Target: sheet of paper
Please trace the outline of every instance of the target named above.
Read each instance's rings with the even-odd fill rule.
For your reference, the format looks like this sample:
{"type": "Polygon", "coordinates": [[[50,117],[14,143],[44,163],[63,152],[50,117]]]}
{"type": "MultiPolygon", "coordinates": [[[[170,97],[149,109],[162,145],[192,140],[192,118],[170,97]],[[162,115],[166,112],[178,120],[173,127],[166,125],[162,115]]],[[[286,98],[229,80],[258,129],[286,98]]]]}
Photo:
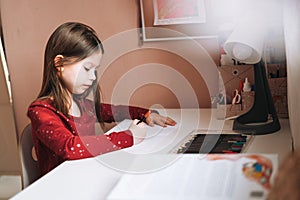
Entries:
{"type": "MultiPolygon", "coordinates": [[[[124,174],[118,183],[107,197],[108,200],[123,199],[137,200],[148,199],[164,200],[167,199],[183,199],[196,200],[200,199],[211,200],[230,200],[253,199],[257,200],[262,199],[266,199],[270,186],[272,183],[278,167],[277,155],[263,154],[237,154],[233,155],[223,154],[195,155],[184,155],[178,159],[171,165],[152,173],[134,174],[124,174]]],[[[153,162],[157,161],[154,156],[153,162]]],[[[171,156],[169,155],[160,155],[163,156],[171,156]]]]}
{"type": "MultiPolygon", "coordinates": [[[[162,149],[166,147],[166,145],[168,145],[172,143],[172,139],[175,138],[180,126],[181,125],[177,124],[174,126],[168,126],[164,128],[160,126],[156,125],[154,127],[148,126],[146,126],[147,130],[147,135],[143,141],[139,144],[133,146],[122,150],[133,153],[141,154],[145,154],[158,152],[162,149]]],[[[132,120],[126,119],[116,125],[113,129],[109,130],[106,134],[108,134],[112,132],[117,132],[125,130],[128,130],[129,127],[132,122],[132,120]]]]}

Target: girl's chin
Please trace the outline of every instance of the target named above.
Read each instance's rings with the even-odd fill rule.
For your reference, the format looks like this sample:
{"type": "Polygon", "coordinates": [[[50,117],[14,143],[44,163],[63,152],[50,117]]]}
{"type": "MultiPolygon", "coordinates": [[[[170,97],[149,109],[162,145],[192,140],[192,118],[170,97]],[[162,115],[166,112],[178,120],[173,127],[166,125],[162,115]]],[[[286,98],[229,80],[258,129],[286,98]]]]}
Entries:
{"type": "Polygon", "coordinates": [[[73,91],[73,93],[71,94],[78,95],[82,95],[86,90],[87,89],[83,89],[81,90],[73,91]]]}
{"type": "Polygon", "coordinates": [[[76,95],[80,95],[87,91],[90,87],[86,86],[82,86],[80,87],[76,87],[76,89],[73,88],[72,94],[76,95]]]}

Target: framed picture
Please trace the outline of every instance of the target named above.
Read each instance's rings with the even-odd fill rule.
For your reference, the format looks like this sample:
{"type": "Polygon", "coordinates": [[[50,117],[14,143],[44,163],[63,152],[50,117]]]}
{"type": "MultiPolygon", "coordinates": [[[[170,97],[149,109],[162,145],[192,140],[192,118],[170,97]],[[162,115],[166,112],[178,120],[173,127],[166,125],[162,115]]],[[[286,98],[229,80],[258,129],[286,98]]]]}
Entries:
{"type": "Polygon", "coordinates": [[[204,0],[153,0],[154,14],[154,25],[165,25],[178,24],[201,23],[205,23],[206,21],[206,17],[204,0]]]}
{"type": "Polygon", "coordinates": [[[139,0],[140,8],[140,26],[141,34],[140,34],[142,42],[148,42],[172,40],[179,40],[202,39],[216,39],[218,34],[218,29],[217,24],[213,21],[210,10],[211,10],[211,5],[210,0],[139,0]]]}

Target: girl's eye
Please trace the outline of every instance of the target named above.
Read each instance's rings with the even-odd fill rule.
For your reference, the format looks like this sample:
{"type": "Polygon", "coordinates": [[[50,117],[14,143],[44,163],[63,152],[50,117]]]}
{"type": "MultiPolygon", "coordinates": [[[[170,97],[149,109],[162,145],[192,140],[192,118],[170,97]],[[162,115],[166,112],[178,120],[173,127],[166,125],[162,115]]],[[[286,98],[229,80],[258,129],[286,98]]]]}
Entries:
{"type": "Polygon", "coordinates": [[[90,70],[95,69],[93,67],[83,66],[85,71],[89,72],[90,70]]]}

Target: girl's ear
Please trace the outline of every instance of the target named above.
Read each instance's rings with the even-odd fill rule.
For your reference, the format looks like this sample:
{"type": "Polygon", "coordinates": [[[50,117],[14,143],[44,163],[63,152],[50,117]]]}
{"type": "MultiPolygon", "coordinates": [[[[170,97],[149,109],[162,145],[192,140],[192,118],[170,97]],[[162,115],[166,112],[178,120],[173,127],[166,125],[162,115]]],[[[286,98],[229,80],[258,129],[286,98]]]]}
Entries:
{"type": "Polygon", "coordinates": [[[56,55],[54,59],[54,65],[57,69],[58,68],[63,66],[62,61],[62,60],[64,57],[63,56],[59,54],[60,55],[56,55]]]}

